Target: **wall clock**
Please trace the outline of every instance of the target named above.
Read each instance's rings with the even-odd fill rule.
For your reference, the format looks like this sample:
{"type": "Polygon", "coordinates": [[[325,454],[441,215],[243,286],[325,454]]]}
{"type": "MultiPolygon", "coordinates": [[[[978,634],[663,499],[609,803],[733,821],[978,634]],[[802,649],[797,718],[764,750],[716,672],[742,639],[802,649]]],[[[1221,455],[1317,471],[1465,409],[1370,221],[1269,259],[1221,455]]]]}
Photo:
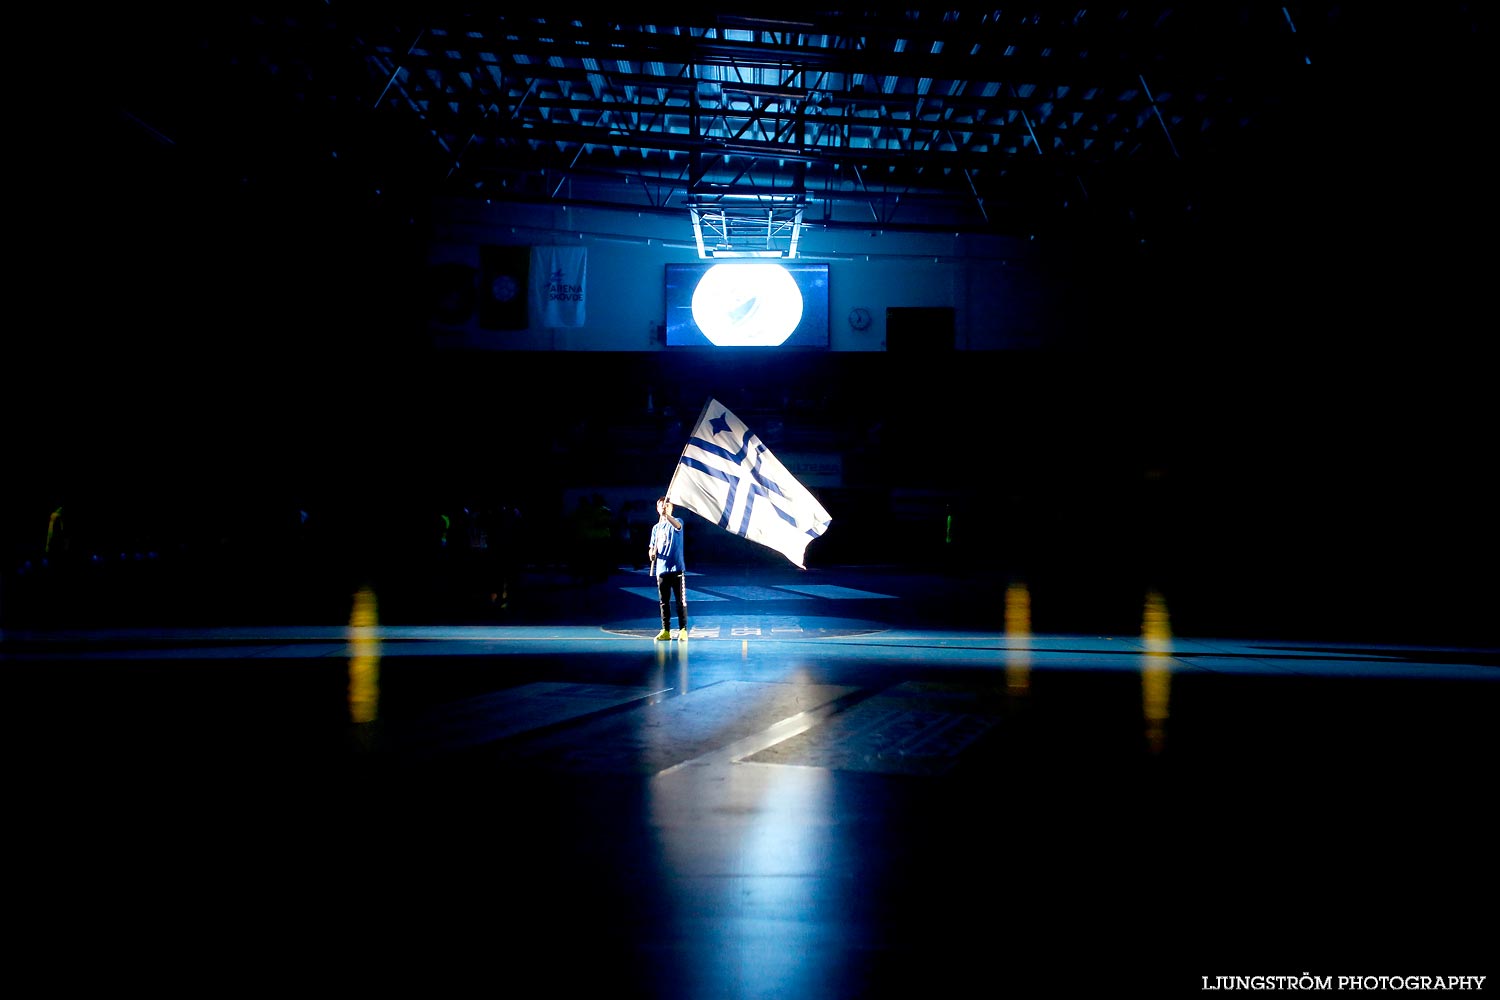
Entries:
{"type": "Polygon", "coordinates": [[[872,318],[868,309],[861,307],[852,309],[848,316],[848,322],[851,328],[857,331],[863,331],[869,328],[872,322],[872,318]]]}

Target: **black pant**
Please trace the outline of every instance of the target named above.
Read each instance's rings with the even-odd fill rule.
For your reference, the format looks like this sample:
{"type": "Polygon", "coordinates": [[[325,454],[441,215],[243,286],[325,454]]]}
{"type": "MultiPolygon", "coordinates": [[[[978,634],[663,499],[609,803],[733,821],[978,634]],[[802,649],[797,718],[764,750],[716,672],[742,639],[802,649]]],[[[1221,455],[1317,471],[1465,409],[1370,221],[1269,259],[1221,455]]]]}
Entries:
{"type": "Polygon", "coordinates": [[[675,598],[677,619],[682,630],[688,630],[687,611],[684,580],[682,572],[665,572],[659,574],[657,579],[662,630],[670,631],[672,602],[675,598]]]}

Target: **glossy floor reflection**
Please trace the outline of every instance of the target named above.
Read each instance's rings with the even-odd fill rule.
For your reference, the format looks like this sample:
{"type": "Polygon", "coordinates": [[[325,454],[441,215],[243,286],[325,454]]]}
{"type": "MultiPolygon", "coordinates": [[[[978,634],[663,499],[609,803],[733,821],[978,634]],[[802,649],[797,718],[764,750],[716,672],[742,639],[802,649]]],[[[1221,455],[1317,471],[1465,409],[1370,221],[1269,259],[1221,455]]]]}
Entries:
{"type": "Polygon", "coordinates": [[[1026,585],[855,571],[692,575],[690,639],[655,643],[655,606],[632,573],[533,603],[524,622],[383,625],[378,593],[351,593],[347,624],[9,630],[3,637],[15,899],[26,915],[23,952],[66,960],[79,979],[211,992],[242,986],[420,991],[684,998],[946,996],[1145,987],[1161,993],[1199,991],[1203,975],[1476,974],[1493,966],[1492,926],[1472,905],[1496,889],[1491,825],[1500,649],[1178,633],[1169,596],[1149,589],[1105,618],[1124,629],[1039,631],[1026,585]]]}

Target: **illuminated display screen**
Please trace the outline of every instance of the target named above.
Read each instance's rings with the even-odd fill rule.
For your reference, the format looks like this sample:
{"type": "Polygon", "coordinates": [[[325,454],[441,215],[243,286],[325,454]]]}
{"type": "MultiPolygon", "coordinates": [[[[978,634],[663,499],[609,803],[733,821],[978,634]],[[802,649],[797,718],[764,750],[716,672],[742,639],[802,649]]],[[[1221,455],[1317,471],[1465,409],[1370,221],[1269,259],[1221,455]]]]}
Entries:
{"type": "Polygon", "coordinates": [[[824,348],[829,346],[828,293],[829,266],[825,263],[747,261],[728,263],[666,264],[666,346],[824,348]]]}

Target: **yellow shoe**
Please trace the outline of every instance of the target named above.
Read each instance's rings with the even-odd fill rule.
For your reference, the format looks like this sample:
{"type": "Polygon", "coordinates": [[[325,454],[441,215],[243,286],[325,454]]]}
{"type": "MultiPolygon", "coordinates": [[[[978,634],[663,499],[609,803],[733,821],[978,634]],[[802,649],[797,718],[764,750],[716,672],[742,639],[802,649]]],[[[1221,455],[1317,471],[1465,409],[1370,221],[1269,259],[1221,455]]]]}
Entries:
{"type": "Polygon", "coordinates": [[[664,629],[656,635],[655,639],[659,641],[671,640],[671,636],[669,630],[664,629]]]}
{"type": "Polygon", "coordinates": [[[689,637],[687,628],[679,629],[678,641],[686,642],[689,637]]]}

